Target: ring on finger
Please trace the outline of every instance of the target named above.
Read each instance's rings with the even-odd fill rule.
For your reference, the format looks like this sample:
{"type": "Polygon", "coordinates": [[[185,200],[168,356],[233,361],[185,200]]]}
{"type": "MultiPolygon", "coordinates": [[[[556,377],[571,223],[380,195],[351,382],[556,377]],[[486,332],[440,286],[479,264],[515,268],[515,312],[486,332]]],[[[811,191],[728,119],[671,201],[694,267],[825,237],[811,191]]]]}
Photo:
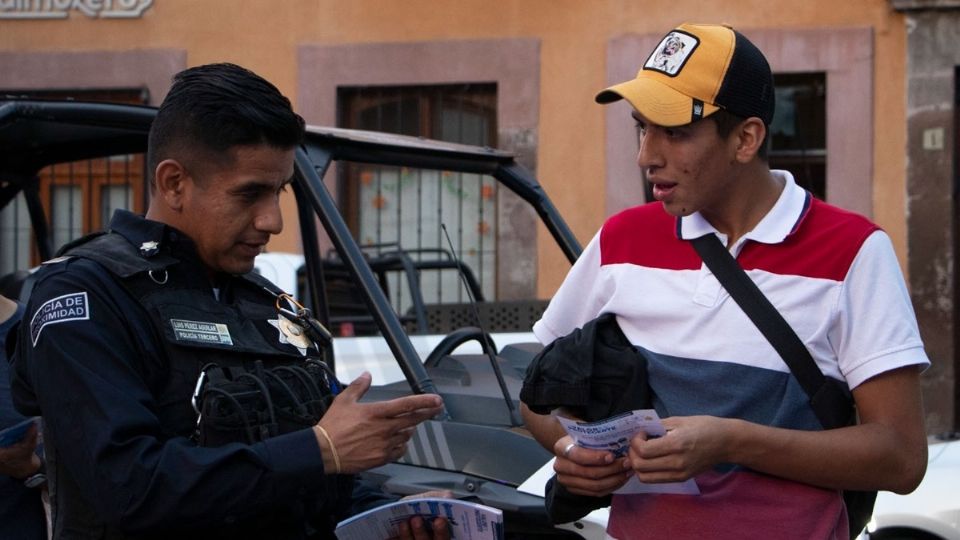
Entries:
{"type": "Polygon", "coordinates": [[[564,458],[569,457],[569,455],[572,450],[576,445],[576,443],[572,442],[565,446],[562,452],[564,458]]]}

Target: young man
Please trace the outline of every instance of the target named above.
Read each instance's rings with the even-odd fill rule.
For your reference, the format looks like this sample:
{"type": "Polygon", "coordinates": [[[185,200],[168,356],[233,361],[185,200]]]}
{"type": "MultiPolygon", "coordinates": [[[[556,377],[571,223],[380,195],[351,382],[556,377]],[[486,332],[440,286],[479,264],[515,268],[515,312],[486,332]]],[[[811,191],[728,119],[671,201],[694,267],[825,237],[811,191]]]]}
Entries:
{"type": "Polygon", "coordinates": [[[745,37],[726,26],[684,24],[668,33],[634,78],[597,95],[600,104],[625,99],[633,106],[639,142],[638,162],[658,201],[627,210],[607,220],[577,261],[533,332],[546,344],[604,313],[613,313],[629,342],[647,351],[649,384],[668,435],[657,439],[635,438],[625,459],[573,445],[553,417],[522,409],[535,438],[556,454],[557,480],[575,494],[605,497],[634,475],[647,484],[696,479],[701,495],[634,494],[613,496],[608,532],[612,538],[764,538],[837,539],[850,536],[841,490],[889,490],[905,494],[915,488],[926,471],[926,443],[918,375],[928,363],[902,276],[888,236],[866,219],[815,200],[785,171],[770,171],[763,150],[774,108],[773,78],[765,57],[745,37]],[[703,263],[688,240],[715,233],[801,338],[825,375],[843,382],[852,392],[859,416],[859,425],[823,431],[807,397],[782,359],[703,263]]]}
{"type": "MultiPolygon", "coordinates": [[[[366,373],[338,395],[315,426],[278,434],[250,444],[240,440],[204,448],[193,441],[198,419],[190,404],[201,371],[211,364],[259,374],[275,366],[300,366],[320,349],[309,340],[295,339],[305,329],[279,316],[275,286],[251,273],[257,253],[283,228],[278,197],[294,175],[294,151],[303,138],[304,123],[274,86],[248,70],[227,63],[190,68],[178,74],[151,127],[147,158],[152,196],[146,218],[118,210],[107,233],[84,238],[65,248],[65,256],[48,262],[39,272],[18,336],[16,401],[21,412],[43,415],[51,488],[54,538],[333,538],[333,526],[351,511],[353,475],[402,456],[413,427],[441,411],[439,395],[417,395],[380,403],[358,403],[371,383],[366,373]]],[[[417,539],[430,535],[420,520],[413,526],[417,539]]],[[[269,426],[259,423],[256,433],[265,433],[269,426]]]]}

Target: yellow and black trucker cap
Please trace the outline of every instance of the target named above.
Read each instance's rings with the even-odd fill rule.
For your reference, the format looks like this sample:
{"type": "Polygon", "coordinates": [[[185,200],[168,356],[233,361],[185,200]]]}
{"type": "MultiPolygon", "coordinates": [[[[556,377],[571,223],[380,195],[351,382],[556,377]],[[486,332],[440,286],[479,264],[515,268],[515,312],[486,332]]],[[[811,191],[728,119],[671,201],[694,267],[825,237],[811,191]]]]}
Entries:
{"type": "Polygon", "coordinates": [[[743,118],[758,117],[769,127],[774,113],[774,90],[772,74],[767,60],[756,46],[740,33],[725,25],[706,25],[685,23],[670,31],[660,42],[633,79],[610,87],[597,94],[595,100],[603,105],[624,98],[642,115],[652,123],[667,127],[685,125],[710,115],[721,108],[743,118]]]}

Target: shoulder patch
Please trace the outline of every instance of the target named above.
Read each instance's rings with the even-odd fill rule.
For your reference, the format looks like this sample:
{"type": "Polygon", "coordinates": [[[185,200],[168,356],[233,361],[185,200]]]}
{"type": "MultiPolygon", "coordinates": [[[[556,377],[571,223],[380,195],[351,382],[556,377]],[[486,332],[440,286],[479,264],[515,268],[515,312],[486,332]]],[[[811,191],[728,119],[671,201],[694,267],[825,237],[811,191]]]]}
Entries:
{"type": "Polygon", "coordinates": [[[42,331],[47,325],[78,320],[89,320],[90,316],[87,292],[79,292],[64,295],[51,299],[42,304],[32,316],[30,324],[30,331],[33,345],[35,346],[42,331]]]}

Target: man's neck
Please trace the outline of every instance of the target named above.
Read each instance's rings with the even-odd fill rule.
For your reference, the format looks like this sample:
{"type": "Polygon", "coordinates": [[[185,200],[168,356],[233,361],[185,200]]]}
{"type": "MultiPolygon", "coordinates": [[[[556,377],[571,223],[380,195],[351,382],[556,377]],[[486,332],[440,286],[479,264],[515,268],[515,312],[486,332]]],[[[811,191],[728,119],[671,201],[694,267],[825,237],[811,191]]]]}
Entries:
{"type": "Polygon", "coordinates": [[[742,237],[753,229],[775,205],[785,186],[784,178],[773,175],[765,163],[758,162],[739,180],[743,189],[738,189],[736,194],[729,199],[729,204],[718,212],[707,209],[701,210],[701,215],[721,233],[727,236],[727,248],[731,247],[742,237]]]}

